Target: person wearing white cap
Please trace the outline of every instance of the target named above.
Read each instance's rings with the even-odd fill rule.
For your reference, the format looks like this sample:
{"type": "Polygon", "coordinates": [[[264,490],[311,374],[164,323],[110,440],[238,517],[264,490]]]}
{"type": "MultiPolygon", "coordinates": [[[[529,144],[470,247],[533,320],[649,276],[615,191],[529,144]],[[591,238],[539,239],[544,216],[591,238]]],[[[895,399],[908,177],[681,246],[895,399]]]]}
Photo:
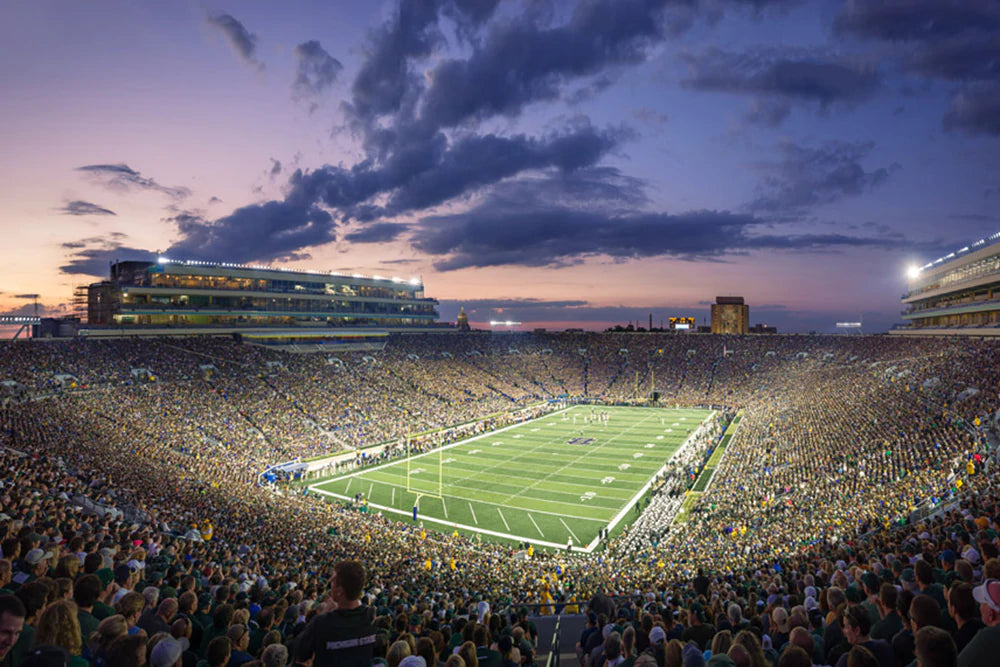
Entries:
{"type": "Polygon", "coordinates": [[[979,603],[981,618],[986,627],[980,630],[961,652],[958,657],[958,667],[977,667],[981,665],[996,664],[997,657],[1000,653],[1000,580],[994,579],[988,579],[983,583],[973,589],[973,598],[979,603]]]}
{"type": "Polygon", "coordinates": [[[184,655],[184,645],[178,640],[171,637],[163,637],[153,648],[153,652],[149,659],[150,667],[177,667],[182,663],[182,659],[184,655]]]}
{"type": "Polygon", "coordinates": [[[24,562],[28,567],[26,574],[28,575],[24,582],[18,582],[22,584],[34,580],[47,574],[49,567],[49,562],[53,557],[54,553],[45,551],[39,548],[35,548],[28,551],[24,558],[24,562]]]}

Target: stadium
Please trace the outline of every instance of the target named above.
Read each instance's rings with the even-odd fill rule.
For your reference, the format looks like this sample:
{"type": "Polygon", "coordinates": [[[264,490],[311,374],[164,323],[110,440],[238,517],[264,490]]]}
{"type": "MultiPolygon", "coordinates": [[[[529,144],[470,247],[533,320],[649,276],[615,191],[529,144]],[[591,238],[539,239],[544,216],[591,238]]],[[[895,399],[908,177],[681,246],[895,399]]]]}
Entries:
{"type": "MultiPolygon", "coordinates": [[[[467,639],[486,652],[485,636],[527,635],[517,653],[538,663],[597,652],[660,655],[668,664],[693,641],[700,652],[745,654],[772,662],[799,645],[816,664],[833,664],[852,649],[837,620],[855,607],[872,610],[876,629],[899,613],[912,628],[925,622],[956,633],[976,582],[999,576],[995,475],[1000,357],[995,338],[980,336],[864,336],[478,332],[400,320],[393,327],[352,326],[337,314],[297,313],[266,327],[269,309],[201,319],[185,309],[251,300],[247,290],[302,292],[295,283],[247,285],[247,273],[269,280],[275,269],[161,263],[113,265],[111,279],[88,290],[103,318],[67,339],[37,337],[1,345],[4,480],[1,580],[24,603],[30,623],[60,590],[90,602],[78,585],[88,574],[107,578],[93,596],[132,625],[149,631],[179,615],[205,619],[187,650],[207,652],[211,637],[251,623],[258,654],[269,629],[293,651],[307,621],[320,611],[336,567],[348,560],[364,567],[363,599],[379,632],[374,651],[384,655],[399,637],[442,658],[467,639]],[[137,320],[144,308],[169,311],[172,323],[137,320]],[[931,621],[917,621],[921,599],[939,611],[931,621]],[[210,281],[176,279],[180,267],[190,275],[211,274],[210,281]]],[[[433,309],[434,301],[408,288],[365,296],[433,309]]]]}

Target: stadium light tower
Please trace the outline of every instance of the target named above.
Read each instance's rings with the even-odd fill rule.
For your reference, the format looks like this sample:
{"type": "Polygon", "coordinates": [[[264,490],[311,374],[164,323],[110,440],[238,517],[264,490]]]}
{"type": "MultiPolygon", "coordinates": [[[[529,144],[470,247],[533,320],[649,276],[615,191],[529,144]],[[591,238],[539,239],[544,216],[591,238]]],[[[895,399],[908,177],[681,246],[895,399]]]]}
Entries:
{"type": "Polygon", "coordinates": [[[907,266],[906,273],[907,278],[911,280],[915,279],[920,276],[921,271],[920,267],[914,264],[907,266]]]}

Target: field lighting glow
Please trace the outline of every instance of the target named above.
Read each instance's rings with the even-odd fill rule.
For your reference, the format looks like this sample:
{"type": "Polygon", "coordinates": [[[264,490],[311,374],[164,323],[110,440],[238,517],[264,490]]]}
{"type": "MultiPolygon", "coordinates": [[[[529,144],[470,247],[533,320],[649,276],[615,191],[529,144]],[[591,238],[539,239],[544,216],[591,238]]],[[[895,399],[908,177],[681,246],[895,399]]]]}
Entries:
{"type": "Polygon", "coordinates": [[[906,274],[908,279],[913,279],[918,278],[921,272],[921,268],[915,265],[910,265],[906,270],[906,274]]]}
{"type": "Polygon", "coordinates": [[[489,322],[490,326],[514,326],[521,325],[521,322],[513,321],[509,320],[503,321],[496,321],[492,320],[489,322]]]}

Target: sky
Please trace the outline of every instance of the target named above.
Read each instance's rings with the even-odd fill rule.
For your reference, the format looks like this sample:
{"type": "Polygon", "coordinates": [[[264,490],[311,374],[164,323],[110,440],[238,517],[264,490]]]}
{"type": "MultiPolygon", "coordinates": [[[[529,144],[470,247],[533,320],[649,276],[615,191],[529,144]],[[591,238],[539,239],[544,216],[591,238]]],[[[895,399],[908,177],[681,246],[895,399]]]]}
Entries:
{"type": "Polygon", "coordinates": [[[36,293],[42,314],[68,313],[74,287],[107,277],[109,261],[148,258],[201,259],[421,278],[449,322],[464,305],[474,326],[496,318],[521,321],[524,328],[603,327],[679,316],[704,318],[717,295],[744,295],[752,320],[786,332],[833,331],[836,321],[863,320],[865,332],[884,331],[899,321],[907,266],[923,264],[1000,229],[1000,4],[994,0],[453,0],[139,3],[11,0],[0,25],[0,313],[33,312],[36,293]]]}

